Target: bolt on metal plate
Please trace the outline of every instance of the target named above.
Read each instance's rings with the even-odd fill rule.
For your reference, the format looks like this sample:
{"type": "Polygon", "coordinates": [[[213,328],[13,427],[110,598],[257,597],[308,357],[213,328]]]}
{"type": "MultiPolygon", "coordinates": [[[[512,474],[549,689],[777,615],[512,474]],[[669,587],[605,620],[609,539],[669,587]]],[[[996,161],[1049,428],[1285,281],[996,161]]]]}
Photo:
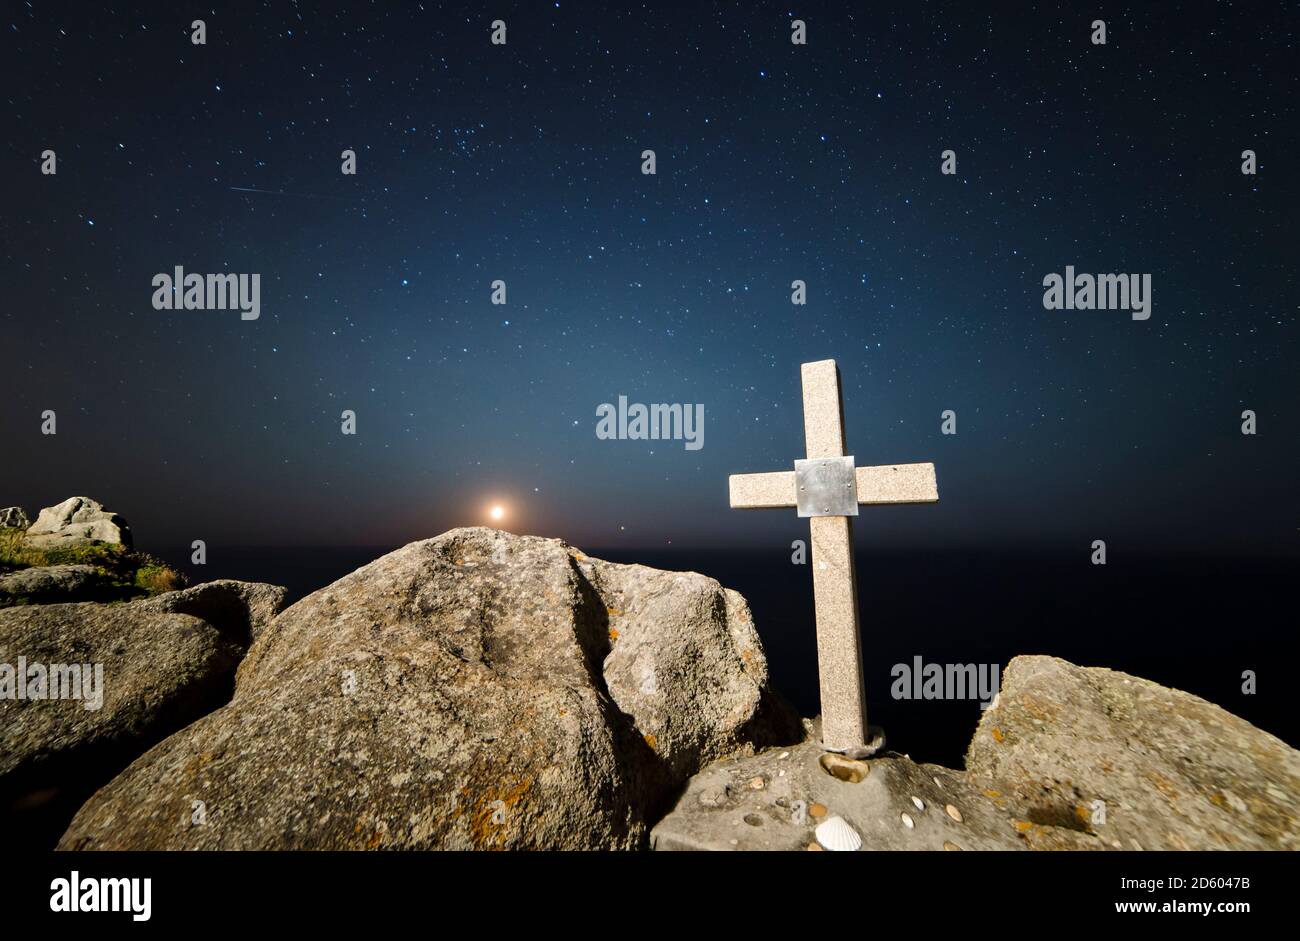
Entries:
{"type": "Polygon", "coordinates": [[[830,516],[859,516],[854,457],[850,456],[795,460],[797,512],[799,517],[830,516]]]}

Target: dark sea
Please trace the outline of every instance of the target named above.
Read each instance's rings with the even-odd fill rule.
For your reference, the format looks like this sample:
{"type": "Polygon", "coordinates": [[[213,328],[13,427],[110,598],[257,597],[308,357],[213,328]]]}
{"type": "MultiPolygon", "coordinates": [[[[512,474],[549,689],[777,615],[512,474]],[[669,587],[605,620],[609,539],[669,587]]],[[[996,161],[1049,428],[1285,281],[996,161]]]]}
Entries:
{"type": "MultiPolygon", "coordinates": [[[[1296,660],[1298,561],[1163,556],[1092,566],[1086,552],[1069,556],[977,552],[877,554],[857,551],[859,602],[870,722],[884,727],[891,748],[917,759],[961,767],[964,751],[980,717],[978,701],[898,700],[891,697],[892,666],[902,663],[1005,664],[1016,654],[1050,654],[1081,665],[1110,667],[1200,695],[1294,745],[1300,744],[1300,714],[1294,697],[1300,683],[1290,672],[1296,660]],[[1256,671],[1257,692],[1244,694],[1242,673],[1256,671]]],[[[789,554],[745,550],[605,549],[582,547],[588,554],[615,562],[636,562],[664,569],[701,572],[742,593],[749,602],[766,651],[773,683],[806,716],[818,712],[817,669],[810,566],[791,564],[789,554]]],[[[228,577],[283,584],[294,601],[390,551],[385,548],[210,548],[207,567],[190,566],[187,558],[169,559],[195,581],[228,577]]]]}

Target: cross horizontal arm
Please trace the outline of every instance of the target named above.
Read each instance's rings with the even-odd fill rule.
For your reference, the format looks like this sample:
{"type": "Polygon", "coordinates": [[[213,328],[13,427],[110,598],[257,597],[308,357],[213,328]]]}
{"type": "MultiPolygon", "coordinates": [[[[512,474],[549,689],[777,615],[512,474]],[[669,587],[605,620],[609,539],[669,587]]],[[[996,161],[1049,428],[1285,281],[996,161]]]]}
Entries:
{"type": "Polygon", "coordinates": [[[911,464],[855,467],[857,498],[860,504],[930,503],[939,501],[934,463],[915,463],[911,464]]]}
{"type": "MultiPolygon", "coordinates": [[[[855,467],[857,498],[859,504],[878,505],[938,502],[935,468],[931,462],[910,464],[855,467]]],[[[780,508],[797,506],[796,473],[778,472],[730,475],[729,480],[731,508],[780,508]]]]}
{"type": "Polygon", "coordinates": [[[730,502],[731,508],[772,508],[796,506],[796,474],[792,471],[730,475],[729,480],[730,502]]]}

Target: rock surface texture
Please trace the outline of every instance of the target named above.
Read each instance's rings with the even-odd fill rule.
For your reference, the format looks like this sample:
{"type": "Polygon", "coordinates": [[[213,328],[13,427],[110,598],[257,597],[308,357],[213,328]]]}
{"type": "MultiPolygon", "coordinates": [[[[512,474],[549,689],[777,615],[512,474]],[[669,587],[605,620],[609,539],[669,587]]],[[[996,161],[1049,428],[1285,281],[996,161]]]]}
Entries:
{"type": "Polygon", "coordinates": [[[1065,827],[1080,827],[1083,821],[1106,820],[1089,826],[1103,846],[1127,849],[1300,849],[1300,751],[1200,697],[1110,669],[1080,667],[1052,657],[1026,656],[1013,659],[1004,674],[1001,693],[983,716],[965,760],[972,779],[1002,792],[1008,811],[1031,824],[1025,834],[1031,844],[1065,827]]]}
{"type": "Polygon", "coordinates": [[[204,583],[188,588],[158,595],[135,603],[138,609],[192,615],[221,630],[226,636],[247,648],[285,607],[287,589],[277,585],[223,579],[204,583]]]}
{"type": "Polygon", "coordinates": [[[794,747],[769,749],[756,756],[714,764],[694,778],[672,812],[652,830],[652,848],[659,850],[785,850],[828,849],[818,841],[817,828],[833,817],[840,817],[862,840],[863,850],[979,850],[1022,849],[1023,844],[1000,811],[958,772],[892,755],[856,761],[836,755],[824,759],[819,735],[811,733],[804,742],[794,747]]]}
{"type": "Polygon", "coordinates": [[[560,541],[475,528],[458,530],[396,550],[293,605],[262,629],[240,668],[230,703],[158,744],[92,797],[78,813],[59,845],[65,849],[634,848],[645,846],[649,827],[690,775],[712,760],[799,738],[798,722],[769,689],[765,659],[744,599],[706,577],[591,560],[560,541]],[[203,801],[204,823],[192,822],[193,801],[203,801]]]}
{"type": "Polygon", "coordinates": [[[284,602],[284,588],[240,582],[215,582],[126,604],[71,603],[22,606],[0,610],[0,815],[12,815],[27,836],[53,844],[79,805],[96,789],[163,738],[228,701],[233,690],[235,670],[248,645],[250,625],[263,624],[284,602]]]}
{"type": "Polygon", "coordinates": [[[17,602],[37,604],[59,601],[91,600],[99,596],[112,597],[116,592],[110,577],[96,566],[79,564],[66,564],[23,569],[0,576],[0,608],[17,602]]]}
{"type": "Polygon", "coordinates": [[[1108,669],[1079,667],[1049,656],[1014,657],[1003,674],[1001,694],[983,716],[967,754],[966,772],[919,764],[900,754],[855,761],[822,753],[814,729],[802,745],[717,764],[694,777],[674,809],[653,829],[652,844],[655,849],[819,849],[818,824],[837,815],[862,839],[861,850],[967,849],[1300,849],[1300,751],[1199,697],[1108,669]]]}
{"type": "Polygon", "coordinates": [[[25,511],[22,507],[14,506],[0,509],[0,528],[12,528],[27,529],[30,525],[30,521],[25,511]]]}
{"type": "Polygon", "coordinates": [[[115,513],[105,510],[101,504],[87,496],[71,497],[55,506],[42,509],[36,521],[28,528],[26,538],[29,543],[40,548],[51,548],[80,545],[93,542],[118,543],[128,546],[132,544],[131,532],[125,520],[115,513]]]}

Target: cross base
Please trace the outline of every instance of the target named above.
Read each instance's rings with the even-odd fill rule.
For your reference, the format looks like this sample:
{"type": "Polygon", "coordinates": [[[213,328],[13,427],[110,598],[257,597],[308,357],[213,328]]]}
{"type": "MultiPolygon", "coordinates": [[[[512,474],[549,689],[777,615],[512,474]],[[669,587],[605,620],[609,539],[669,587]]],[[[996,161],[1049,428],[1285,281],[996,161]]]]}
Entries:
{"type": "Polygon", "coordinates": [[[819,744],[823,751],[837,753],[853,759],[863,759],[873,756],[885,748],[886,740],[883,728],[871,724],[868,728],[868,742],[862,745],[832,748],[827,746],[818,734],[819,744]]]}

